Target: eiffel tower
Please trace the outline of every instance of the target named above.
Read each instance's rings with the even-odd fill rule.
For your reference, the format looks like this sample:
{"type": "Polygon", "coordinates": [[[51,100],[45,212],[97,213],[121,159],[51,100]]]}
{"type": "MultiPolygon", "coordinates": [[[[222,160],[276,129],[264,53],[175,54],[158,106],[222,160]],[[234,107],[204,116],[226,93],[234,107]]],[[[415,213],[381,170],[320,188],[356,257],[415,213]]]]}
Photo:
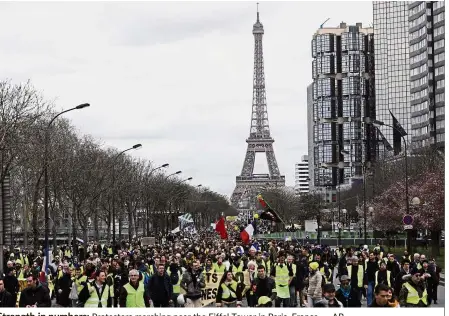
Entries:
{"type": "Polygon", "coordinates": [[[242,211],[251,209],[255,204],[256,194],[264,187],[270,186],[281,187],[285,186],[285,176],[281,176],[274,153],[273,146],[274,140],[270,134],[267,109],[265,85],[264,65],[262,39],[264,32],[263,26],[259,19],[259,12],[257,8],[257,20],[253,27],[253,32],[255,44],[254,54],[253,93],[251,123],[250,134],[247,140],[247,150],[242,170],[240,175],[236,177],[236,186],[231,197],[231,202],[233,206],[242,211]],[[269,170],[269,174],[254,174],[254,168],[256,153],[265,153],[269,170]],[[254,199],[254,203],[250,202],[254,199]]]}

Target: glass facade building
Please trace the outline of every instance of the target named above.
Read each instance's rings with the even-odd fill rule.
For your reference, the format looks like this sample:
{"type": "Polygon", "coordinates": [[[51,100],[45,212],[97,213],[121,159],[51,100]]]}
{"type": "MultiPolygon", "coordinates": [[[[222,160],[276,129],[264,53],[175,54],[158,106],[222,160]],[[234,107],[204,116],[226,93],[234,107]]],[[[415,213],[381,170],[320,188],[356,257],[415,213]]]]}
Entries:
{"type": "Polygon", "coordinates": [[[312,116],[308,121],[309,126],[313,124],[313,134],[312,142],[313,154],[313,180],[313,187],[333,187],[345,183],[350,183],[352,178],[362,176],[362,163],[375,155],[370,145],[373,141],[373,127],[362,123],[365,116],[375,118],[374,81],[374,55],[373,28],[363,28],[360,22],[351,27],[342,22],[339,27],[331,28],[321,28],[313,35],[312,44],[312,105],[313,111],[312,116]]]}
{"type": "MultiPolygon", "coordinates": [[[[410,80],[409,43],[409,5],[411,2],[392,2],[373,2],[374,49],[376,64],[375,72],[376,110],[376,119],[382,121],[386,124],[393,125],[393,121],[390,112],[395,116],[408,135],[404,137],[410,144],[411,136],[410,80]]],[[[393,129],[387,126],[381,126],[380,129],[388,142],[393,145],[393,129]]]]}
{"type": "Polygon", "coordinates": [[[445,93],[444,89],[445,77],[445,52],[444,43],[445,39],[444,22],[445,7],[444,2],[430,2],[416,1],[408,5],[409,18],[410,72],[410,96],[411,118],[411,140],[412,148],[416,150],[435,144],[439,147],[444,147],[444,128],[445,122],[444,115],[445,103],[444,99],[445,93]]]}

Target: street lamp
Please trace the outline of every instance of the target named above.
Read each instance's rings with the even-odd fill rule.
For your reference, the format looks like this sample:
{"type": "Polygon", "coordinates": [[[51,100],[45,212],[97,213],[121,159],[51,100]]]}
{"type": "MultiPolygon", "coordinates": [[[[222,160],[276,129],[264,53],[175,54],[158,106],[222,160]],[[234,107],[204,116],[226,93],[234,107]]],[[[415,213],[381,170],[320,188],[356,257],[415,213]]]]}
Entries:
{"type": "MultiPolygon", "coordinates": [[[[147,208],[146,213],[146,234],[148,235],[150,230],[149,219],[149,208],[147,208]]],[[[151,178],[151,175],[157,170],[168,167],[169,165],[169,163],[166,163],[156,168],[152,169],[148,175],[148,178],[151,178]]]]}
{"type": "Polygon", "coordinates": [[[402,134],[400,130],[396,127],[392,125],[387,124],[381,121],[370,119],[372,118],[366,117],[364,120],[366,124],[371,124],[378,129],[381,126],[386,126],[391,128],[398,132],[401,136],[402,139],[404,143],[404,147],[405,167],[405,185],[406,193],[405,191],[406,199],[406,209],[408,215],[409,213],[409,202],[408,181],[408,158],[407,147],[407,143],[404,136],[402,134]]]}
{"type": "Polygon", "coordinates": [[[190,177],[181,181],[179,182],[181,183],[192,180],[194,178],[190,177]]]}
{"type": "Polygon", "coordinates": [[[176,172],[171,174],[166,177],[165,179],[167,179],[172,176],[177,175],[182,173],[182,171],[178,171],[176,172]]]}
{"type": "Polygon", "coordinates": [[[52,124],[55,120],[57,118],[61,115],[68,112],[85,108],[90,106],[90,103],[84,103],[77,106],[61,112],[52,118],[48,124],[45,133],[44,156],[44,205],[45,227],[45,236],[44,240],[45,246],[45,257],[46,255],[45,272],[49,264],[49,204],[48,206],[49,193],[48,165],[50,140],[50,128],[52,124]]]}
{"type": "MultiPolygon", "coordinates": [[[[410,255],[412,248],[412,229],[407,229],[407,251],[410,255]]],[[[421,203],[420,199],[418,197],[414,197],[411,202],[414,207],[420,205],[421,203]]]]}
{"type": "MultiPolygon", "coordinates": [[[[405,169],[405,190],[406,210],[406,214],[410,214],[409,196],[408,185],[408,162],[407,143],[402,133],[398,128],[393,125],[390,125],[383,122],[382,121],[374,120],[368,117],[365,117],[364,120],[366,124],[371,124],[378,129],[381,126],[385,126],[389,127],[393,129],[400,134],[402,139],[404,143],[404,147],[405,169]]],[[[407,229],[407,236],[411,235],[411,231],[410,233],[407,229]]]]}
{"type": "MultiPolygon", "coordinates": [[[[122,151],[115,156],[113,161],[112,172],[112,189],[115,191],[115,168],[115,164],[119,156],[120,156],[126,152],[134,149],[138,149],[142,147],[142,145],[141,144],[137,144],[127,149],[122,151]]],[[[116,244],[116,235],[115,214],[115,193],[114,191],[112,197],[112,214],[113,234],[113,245],[115,248],[116,244]]],[[[130,225],[130,223],[127,224],[130,225]]],[[[127,228],[130,229],[130,227],[127,228]]]]}

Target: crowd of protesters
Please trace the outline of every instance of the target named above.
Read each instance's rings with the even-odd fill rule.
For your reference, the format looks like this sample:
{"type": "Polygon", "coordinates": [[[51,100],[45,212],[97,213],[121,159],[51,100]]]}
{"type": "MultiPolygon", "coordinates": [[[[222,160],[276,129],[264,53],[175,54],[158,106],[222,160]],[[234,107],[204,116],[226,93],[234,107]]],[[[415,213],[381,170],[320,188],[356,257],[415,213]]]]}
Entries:
{"type": "Polygon", "coordinates": [[[379,245],[371,249],[364,244],[359,247],[331,249],[325,245],[305,244],[295,241],[253,240],[248,244],[244,244],[235,237],[223,241],[212,231],[199,231],[196,235],[178,233],[152,245],[142,245],[140,241],[130,244],[124,242],[114,247],[91,242],[87,245],[76,245],[75,249],[65,244],[53,251],[50,264],[45,266],[43,252],[16,248],[11,252],[5,251],[5,271],[0,278],[0,307],[128,307],[202,307],[206,282],[205,274],[209,272],[223,273],[216,290],[213,305],[217,307],[360,307],[365,299],[367,307],[426,307],[437,303],[437,291],[440,269],[433,259],[428,260],[424,254],[411,255],[406,252],[400,257],[388,253],[379,245]],[[248,274],[249,285],[239,281],[239,275],[248,274]]]}

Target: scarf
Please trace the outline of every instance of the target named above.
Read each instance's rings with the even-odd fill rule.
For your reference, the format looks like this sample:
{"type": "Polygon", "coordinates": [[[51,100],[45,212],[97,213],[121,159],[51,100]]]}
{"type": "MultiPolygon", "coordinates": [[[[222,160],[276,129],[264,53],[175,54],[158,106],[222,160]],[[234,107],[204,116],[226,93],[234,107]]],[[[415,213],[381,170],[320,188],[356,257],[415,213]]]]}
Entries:
{"type": "Polygon", "coordinates": [[[350,294],[351,288],[349,285],[347,289],[346,289],[342,287],[340,288],[344,297],[347,299],[348,299],[350,294]]]}

